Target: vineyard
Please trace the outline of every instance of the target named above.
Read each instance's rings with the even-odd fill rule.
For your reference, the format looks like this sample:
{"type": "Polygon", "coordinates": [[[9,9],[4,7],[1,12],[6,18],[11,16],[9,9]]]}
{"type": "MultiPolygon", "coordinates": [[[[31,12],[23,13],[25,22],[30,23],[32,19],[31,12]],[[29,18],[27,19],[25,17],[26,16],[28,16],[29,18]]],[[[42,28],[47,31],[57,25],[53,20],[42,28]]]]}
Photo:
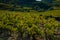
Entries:
{"type": "MultiPolygon", "coordinates": [[[[35,12],[37,11],[29,12],[21,12],[13,11],[9,11],[5,10],[7,11],[3,10],[0,10],[0,40],[60,40],[60,38],[56,39],[54,39],[54,35],[56,32],[59,27],[60,29],[60,10],[54,10],[43,12],[35,12]]],[[[59,35],[59,37],[60,37],[60,36],[59,35]]]]}

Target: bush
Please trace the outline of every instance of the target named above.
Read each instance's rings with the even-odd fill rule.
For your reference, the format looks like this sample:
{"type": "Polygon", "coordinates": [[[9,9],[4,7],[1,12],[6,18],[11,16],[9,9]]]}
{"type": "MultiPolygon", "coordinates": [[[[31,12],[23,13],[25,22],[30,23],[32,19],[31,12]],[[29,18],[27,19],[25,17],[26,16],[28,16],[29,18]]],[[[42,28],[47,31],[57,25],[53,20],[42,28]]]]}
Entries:
{"type": "Polygon", "coordinates": [[[5,29],[7,29],[15,33],[19,32],[21,34],[22,40],[24,36],[22,35],[26,35],[25,38],[28,34],[30,39],[32,36],[33,39],[37,39],[35,37],[36,35],[40,37],[44,37],[45,33],[45,30],[48,35],[53,35],[58,26],[58,22],[54,19],[56,18],[51,18],[45,19],[45,15],[40,14],[36,13],[38,14],[35,13],[31,14],[33,13],[29,13],[25,12],[27,13],[20,12],[16,12],[4,11],[6,12],[1,12],[0,15],[0,28],[5,29]]]}

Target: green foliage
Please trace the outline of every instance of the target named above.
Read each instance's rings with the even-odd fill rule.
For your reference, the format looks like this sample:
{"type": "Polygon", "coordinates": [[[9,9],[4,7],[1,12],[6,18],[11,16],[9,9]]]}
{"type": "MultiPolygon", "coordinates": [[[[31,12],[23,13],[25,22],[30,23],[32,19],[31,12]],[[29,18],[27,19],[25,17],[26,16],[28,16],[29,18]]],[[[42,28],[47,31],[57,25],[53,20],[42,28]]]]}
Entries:
{"type": "MultiPolygon", "coordinates": [[[[57,28],[59,26],[59,23],[56,20],[55,18],[48,18],[48,19],[45,19],[45,17],[48,15],[49,16],[51,12],[49,13],[48,12],[45,12],[45,13],[44,12],[42,13],[42,12],[39,13],[39,12],[26,12],[24,13],[24,12],[15,12],[15,11],[0,11],[0,28],[2,28],[2,29],[7,29],[14,32],[19,32],[23,34],[27,32],[27,34],[30,34],[31,36],[35,34],[35,35],[38,35],[38,36],[40,35],[40,36],[44,36],[44,32],[46,30],[46,33],[50,35],[53,34],[54,32],[57,28]],[[44,13],[44,14],[43,13],[44,13]],[[48,14],[47,13],[48,13],[48,14]]],[[[54,14],[52,14],[52,16],[56,16],[53,10],[53,12],[54,14]]],[[[59,13],[58,12],[56,14],[59,13]]]]}

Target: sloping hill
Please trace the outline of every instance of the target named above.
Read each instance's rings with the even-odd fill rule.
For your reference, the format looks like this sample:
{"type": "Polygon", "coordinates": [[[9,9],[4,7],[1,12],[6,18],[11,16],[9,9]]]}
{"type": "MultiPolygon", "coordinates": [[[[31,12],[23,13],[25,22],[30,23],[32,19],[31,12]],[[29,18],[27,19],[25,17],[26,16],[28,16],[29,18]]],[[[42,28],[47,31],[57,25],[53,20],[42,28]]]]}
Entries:
{"type": "MultiPolygon", "coordinates": [[[[9,8],[9,6],[8,5],[10,5],[10,7],[13,11],[14,9],[17,10],[16,6],[21,6],[21,7],[28,7],[28,8],[32,8],[32,10],[36,10],[36,11],[44,11],[49,9],[49,10],[52,9],[51,6],[46,4],[46,3],[43,2],[37,2],[35,0],[30,0],[28,1],[28,0],[25,0],[23,1],[23,0],[3,0],[4,1],[0,0],[0,9],[8,9],[9,10],[8,8],[9,8]],[[3,3],[1,4],[1,3],[3,3]],[[7,4],[9,4],[7,5],[7,4]],[[14,5],[12,6],[12,5],[14,5]],[[7,7],[6,6],[7,6],[7,7]],[[5,8],[4,8],[5,7],[5,8]]],[[[19,10],[19,9],[18,10],[19,10]]]]}

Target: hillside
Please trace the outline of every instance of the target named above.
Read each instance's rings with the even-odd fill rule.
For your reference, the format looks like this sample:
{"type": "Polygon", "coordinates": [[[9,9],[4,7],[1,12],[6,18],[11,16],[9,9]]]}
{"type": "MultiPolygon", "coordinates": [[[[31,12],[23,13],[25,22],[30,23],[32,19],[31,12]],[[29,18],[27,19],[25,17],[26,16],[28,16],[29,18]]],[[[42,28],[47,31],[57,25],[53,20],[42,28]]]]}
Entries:
{"type": "Polygon", "coordinates": [[[43,0],[39,1],[33,0],[0,0],[0,40],[60,40],[60,0],[43,0]]]}
{"type": "MultiPolygon", "coordinates": [[[[40,12],[41,11],[49,10],[53,9],[51,4],[49,3],[52,3],[47,1],[49,0],[44,1],[44,0],[40,2],[38,2],[34,0],[28,0],[30,1],[26,0],[22,1],[24,0],[2,0],[4,1],[0,0],[0,9],[9,10],[19,10],[19,11],[22,10],[22,6],[23,7],[27,7],[32,9],[30,10],[35,10],[40,12]],[[21,8],[21,9],[20,9],[20,8],[21,8]]],[[[27,9],[26,8],[26,10],[27,10],[27,9]]],[[[29,9],[28,8],[28,10],[29,10],[29,9]]]]}

